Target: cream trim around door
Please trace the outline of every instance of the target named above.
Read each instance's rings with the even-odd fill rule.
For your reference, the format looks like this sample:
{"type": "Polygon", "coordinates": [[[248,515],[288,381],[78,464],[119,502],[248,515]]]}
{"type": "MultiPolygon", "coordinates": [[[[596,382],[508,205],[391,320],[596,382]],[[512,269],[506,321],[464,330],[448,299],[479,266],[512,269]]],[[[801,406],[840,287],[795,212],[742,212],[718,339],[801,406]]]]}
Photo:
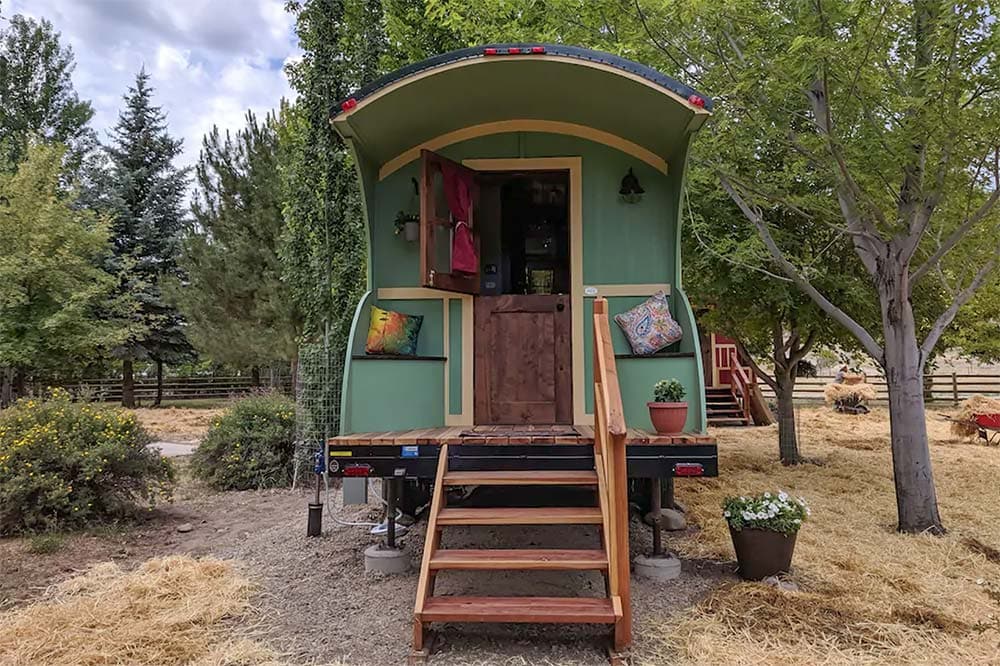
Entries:
{"type": "Polygon", "coordinates": [[[569,170],[569,192],[571,295],[572,325],[571,331],[572,357],[573,417],[574,425],[592,425],[592,415],[588,415],[585,408],[585,363],[583,305],[583,235],[582,158],[578,156],[563,157],[476,159],[463,160],[463,165],[473,169],[484,171],[528,171],[569,170]]]}
{"type": "Polygon", "coordinates": [[[573,136],[593,141],[614,148],[643,161],[664,174],[668,174],[668,164],[665,159],[638,144],[611,133],[586,126],[568,122],[532,119],[514,119],[479,124],[452,131],[427,140],[410,148],[382,164],[379,170],[378,179],[382,180],[407,164],[419,158],[422,149],[437,151],[449,145],[477,137],[495,134],[514,132],[540,132],[573,136]]]}
{"type": "Polygon", "coordinates": [[[585,298],[608,297],[630,297],[651,296],[656,293],[662,291],[668,296],[671,292],[671,285],[667,283],[650,283],[646,284],[617,284],[587,285],[583,287],[585,298]]]}

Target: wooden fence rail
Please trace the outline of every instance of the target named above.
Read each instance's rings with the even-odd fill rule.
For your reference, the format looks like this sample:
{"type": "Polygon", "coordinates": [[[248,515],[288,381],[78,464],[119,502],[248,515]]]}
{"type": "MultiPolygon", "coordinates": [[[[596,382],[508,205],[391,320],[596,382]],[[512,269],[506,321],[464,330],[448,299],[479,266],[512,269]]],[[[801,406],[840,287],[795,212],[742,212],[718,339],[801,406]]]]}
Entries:
{"type": "MultiPolygon", "coordinates": [[[[952,374],[934,374],[925,376],[925,396],[931,401],[945,401],[956,404],[973,395],[1000,395],[1000,375],[970,374],[950,373],[952,374]]],[[[825,386],[834,381],[834,376],[821,376],[819,377],[801,377],[797,379],[794,394],[795,400],[823,400],[825,386]]],[[[888,400],[887,384],[883,376],[869,376],[867,382],[875,388],[878,401],[888,400]]],[[[774,391],[767,385],[760,381],[760,386],[766,399],[774,399],[774,391]]]]}
{"type": "MultiPolygon", "coordinates": [[[[266,380],[256,384],[251,377],[231,376],[208,377],[165,378],[163,382],[163,399],[173,401],[227,398],[246,394],[258,390],[276,390],[287,393],[291,393],[291,378],[286,376],[278,378],[273,385],[266,380]]],[[[85,397],[94,401],[115,402],[120,401],[122,396],[122,381],[118,379],[89,379],[70,383],[44,384],[33,386],[33,392],[37,395],[43,394],[46,389],[56,386],[65,390],[75,397],[85,397]]],[[[137,401],[148,404],[156,397],[156,380],[152,378],[142,378],[135,381],[134,386],[137,401]]]]}

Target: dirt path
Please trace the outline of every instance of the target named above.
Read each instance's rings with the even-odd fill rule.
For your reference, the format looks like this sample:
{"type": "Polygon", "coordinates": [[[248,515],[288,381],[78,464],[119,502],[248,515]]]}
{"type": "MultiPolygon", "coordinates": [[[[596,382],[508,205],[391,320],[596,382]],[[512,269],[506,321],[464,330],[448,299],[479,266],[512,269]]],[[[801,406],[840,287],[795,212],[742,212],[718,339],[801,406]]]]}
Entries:
{"type": "MultiPolygon", "coordinates": [[[[234,558],[261,587],[256,603],[262,623],[253,630],[295,664],[402,664],[409,652],[413,602],[424,532],[422,521],[401,539],[414,565],[410,574],[392,577],[364,573],[363,548],[374,541],[365,528],[338,526],[331,516],[350,521],[373,520],[378,516],[377,506],[342,508],[336,492],[329,494],[334,501],[324,518],[324,535],[318,539],[305,537],[306,507],[311,493],[288,490],[218,493],[207,490],[184,475],[173,504],[153,511],[144,521],[128,529],[107,529],[69,537],[53,554],[30,553],[30,539],[0,539],[0,607],[16,606],[38,595],[39,590],[91,564],[112,559],[131,566],[156,555],[183,553],[234,558]],[[190,524],[191,532],[178,532],[178,526],[190,524]]],[[[574,665],[605,664],[606,628],[582,626],[446,625],[438,634],[434,663],[442,666],[476,664],[545,664],[574,665]]],[[[600,576],[588,573],[500,572],[449,572],[438,579],[441,593],[523,595],[600,595],[603,585],[600,576]]],[[[665,584],[634,583],[634,609],[638,630],[645,618],[664,619],[689,607],[722,580],[732,577],[727,567],[687,560],[682,578],[665,584]]],[[[527,543],[543,547],[594,547],[598,534],[586,527],[454,529],[446,537],[445,546],[501,547],[527,543]]],[[[649,531],[633,523],[633,551],[649,551],[649,531]]],[[[636,654],[643,654],[641,631],[637,631],[636,654]]]]}

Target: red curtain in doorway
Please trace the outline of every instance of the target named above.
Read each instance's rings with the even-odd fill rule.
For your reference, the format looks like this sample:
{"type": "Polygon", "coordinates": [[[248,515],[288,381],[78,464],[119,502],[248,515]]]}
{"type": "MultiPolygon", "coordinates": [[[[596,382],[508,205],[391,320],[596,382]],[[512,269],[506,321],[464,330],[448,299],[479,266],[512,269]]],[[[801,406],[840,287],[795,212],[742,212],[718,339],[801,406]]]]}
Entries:
{"type": "Polygon", "coordinates": [[[452,271],[474,274],[478,272],[478,259],[469,223],[471,212],[474,183],[472,175],[449,162],[443,161],[441,165],[446,199],[452,216],[456,222],[452,244],[452,271]]]}

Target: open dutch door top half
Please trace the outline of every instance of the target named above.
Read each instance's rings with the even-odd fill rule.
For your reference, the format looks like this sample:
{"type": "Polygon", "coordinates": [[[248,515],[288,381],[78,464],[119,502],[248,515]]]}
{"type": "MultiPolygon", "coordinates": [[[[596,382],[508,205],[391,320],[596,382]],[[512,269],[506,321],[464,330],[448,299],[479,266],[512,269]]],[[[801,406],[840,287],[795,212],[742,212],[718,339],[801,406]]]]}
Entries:
{"type": "Polygon", "coordinates": [[[475,217],[479,207],[479,187],[477,172],[428,150],[422,150],[421,154],[420,219],[421,275],[422,286],[467,294],[480,294],[480,235],[475,217]]]}

